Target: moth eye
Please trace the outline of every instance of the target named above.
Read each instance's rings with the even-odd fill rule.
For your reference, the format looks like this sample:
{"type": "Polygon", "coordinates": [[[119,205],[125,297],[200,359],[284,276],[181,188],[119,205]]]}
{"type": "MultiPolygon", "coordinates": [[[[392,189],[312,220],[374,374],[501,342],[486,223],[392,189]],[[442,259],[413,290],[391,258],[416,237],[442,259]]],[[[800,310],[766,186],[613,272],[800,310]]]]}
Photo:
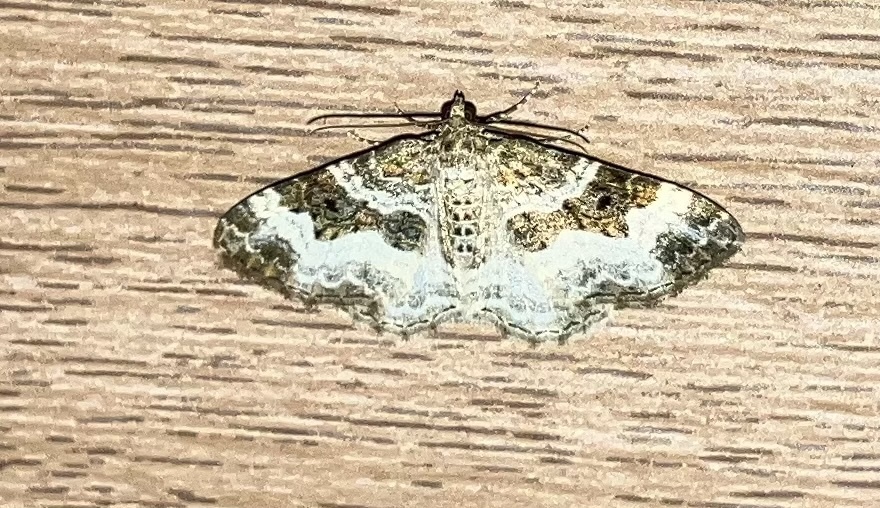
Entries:
{"type": "Polygon", "coordinates": [[[469,120],[473,120],[476,116],[476,108],[474,104],[469,102],[465,102],[465,118],[469,120]]]}
{"type": "Polygon", "coordinates": [[[611,206],[613,200],[612,200],[611,196],[607,195],[601,195],[597,200],[595,205],[597,210],[602,210],[606,209],[611,206]]]}

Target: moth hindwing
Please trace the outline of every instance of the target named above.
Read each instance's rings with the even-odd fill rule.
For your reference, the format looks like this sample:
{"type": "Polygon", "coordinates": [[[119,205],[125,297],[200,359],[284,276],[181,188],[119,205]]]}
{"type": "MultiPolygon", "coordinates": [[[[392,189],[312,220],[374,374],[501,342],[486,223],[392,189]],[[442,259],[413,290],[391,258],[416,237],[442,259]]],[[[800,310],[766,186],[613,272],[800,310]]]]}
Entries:
{"type": "Polygon", "coordinates": [[[589,328],[604,319],[612,308],[650,303],[690,285],[738,251],[745,237],[739,224],[728,212],[706,197],[674,183],[539,141],[535,138],[496,127],[505,123],[496,115],[478,117],[472,104],[458,91],[424,134],[399,136],[366,150],[270,185],[239,202],[220,218],[213,241],[229,266],[291,296],[343,305],[378,327],[406,334],[448,320],[491,320],[504,332],[534,340],[559,339],[589,328]]]}

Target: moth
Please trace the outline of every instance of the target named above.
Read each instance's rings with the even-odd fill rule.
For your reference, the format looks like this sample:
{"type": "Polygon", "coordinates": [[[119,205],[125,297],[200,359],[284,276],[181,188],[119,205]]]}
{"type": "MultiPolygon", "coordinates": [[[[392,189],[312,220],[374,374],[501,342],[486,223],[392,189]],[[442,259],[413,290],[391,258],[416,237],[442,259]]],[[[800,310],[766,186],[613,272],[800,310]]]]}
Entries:
{"type": "Polygon", "coordinates": [[[737,252],[745,239],[739,223],[715,201],[675,183],[635,171],[508,127],[535,125],[506,118],[514,108],[479,117],[475,106],[459,90],[435,113],[400,114],[427,131],[402,135],[267,186],[240,201],[219,219],[213,240],[227,266],[286,295],[312,303],[335,303],[379,329],[407,335],[448,320],[493,322],[501,332],[535,341],[566,339],[573,333],[590,330],[615,308],[649,305],[690,285],[737,252]]]}

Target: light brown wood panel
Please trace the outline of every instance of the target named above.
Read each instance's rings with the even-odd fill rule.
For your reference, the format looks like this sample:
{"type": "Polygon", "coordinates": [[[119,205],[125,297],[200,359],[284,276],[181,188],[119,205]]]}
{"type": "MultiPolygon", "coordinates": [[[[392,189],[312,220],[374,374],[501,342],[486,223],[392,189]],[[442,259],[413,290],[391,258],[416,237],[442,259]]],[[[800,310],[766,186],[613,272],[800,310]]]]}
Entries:
{"type": "MultiPolygon", "coordinates": [[[[880,121],[880,3],[864,0],[538,2],[530,0],[373,3],[359,0],[65,1],[0,0],[0,501],[9,507],[392,507],[533,506],[844,507],[880,506],[880,272],[877,256],[880,239],[880,121]],[[542,85],[517,118],[576,128],[588,123],[591,154],[690,185],[719,201],[741,221],[749,237],[742,253],[701,283],[654,309],[621,311],[598,333],[559,345],[501,339],[491,327],[447,325],[436,335],[403,339],[366,331],[333,307],[311,312],[220,268],[210,242],[217,217],[236,201],[262,185],[364,147],[341,130],[310,136],[304,122],[314,114],[343,111],[435,110],[459,88],[486,113],[515,101],[538,81],[542,85]]],[[[393,132],[362,130],[364,137],[380,138],[393,132]]]]}

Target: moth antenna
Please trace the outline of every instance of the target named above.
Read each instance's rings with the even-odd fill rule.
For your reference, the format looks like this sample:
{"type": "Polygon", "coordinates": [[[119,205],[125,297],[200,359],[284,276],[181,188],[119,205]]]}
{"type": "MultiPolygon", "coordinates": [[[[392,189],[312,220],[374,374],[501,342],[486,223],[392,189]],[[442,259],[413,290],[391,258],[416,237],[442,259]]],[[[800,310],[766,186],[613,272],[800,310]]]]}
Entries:
{"type": "Polygon", "coordinates": [[[414,123],[421,122],[413,117],[419,116],[432,117],[439,117],[441,113],[435,112],[411,112],[407,113],[401,112],[395,113],[333,113],[320,115],[313,117],[306,122],[307,126],[321,120],[336,118],[405,118],[414,123]]]}
{"type": "Polygon", "coordinates": [[[572,133],[567,133],[561,136],[551,137],[547,137],[539,138],[543,142],[556,142],[561,141],[566,142],[570,142],[572,137],[577,137],[587,143],[590,143],[589,139],[584,136],[583,132],[587,130],[588,126],[585,126],[572,133]]]}
{"type": "Polygon", "coordinates": [[[536,81],[534,87],[523,95],[516,103],[505,109],[480,117],[480,121],[484,123],[491,123],[507,116],[515,112],[518,108],[526,103],[530,96],[534,94],[538,89],[541,83],[536,81]]]}
{"type": "Polygon", "coordinates": [[[413,115],[402,110],[396,102],[394,102],[395,109],[399,115],[414,124],[419,125],[426,125],[431,123],[414,118],[413,115]]]}
{"type": "Polygon", "coordinates": [[[407,127],[413,125],[408,122],[406,123],[393,123],[389,124],[385,123],[367,124],[349,124],[327,125],[314,128],[309,133],[314,133],[320,131],[335,129],[349,129],[362,128],[403,127],[407,127]]]}

